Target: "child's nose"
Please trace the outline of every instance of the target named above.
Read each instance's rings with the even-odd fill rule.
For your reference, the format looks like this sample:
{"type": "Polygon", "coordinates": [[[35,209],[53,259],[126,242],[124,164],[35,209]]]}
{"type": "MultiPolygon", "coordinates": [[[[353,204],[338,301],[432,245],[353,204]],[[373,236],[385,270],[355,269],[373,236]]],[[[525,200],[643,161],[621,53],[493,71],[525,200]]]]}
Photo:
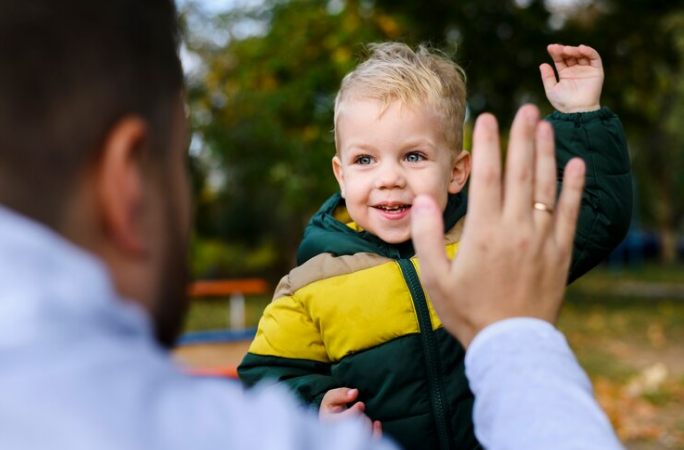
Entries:
{"type": "Polygon", "coordinates": [[[400,168],[393,164],[385,164],[380,167],[375,180],[375,189],[384,189],[403,188],[406,184],[405,178],[400,168]]]}

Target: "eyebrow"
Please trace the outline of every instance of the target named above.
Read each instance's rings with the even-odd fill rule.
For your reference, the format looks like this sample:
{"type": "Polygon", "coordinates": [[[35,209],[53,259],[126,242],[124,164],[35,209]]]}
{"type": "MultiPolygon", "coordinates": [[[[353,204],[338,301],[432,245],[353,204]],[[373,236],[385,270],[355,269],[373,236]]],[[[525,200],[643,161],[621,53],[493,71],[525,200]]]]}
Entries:
{"type": "Polygon", "coordinates": [[[377,148],[371,145],[362,143],[356,144],[355,143],[347,147],[347,150],[359,150],[371,152],[377,151],[377,148]]]}
{"type": "Polygon", "coordinates": [[[419,147],[424,146],[428,147],[432,149],[437,149],[436,145],[429,140],[425,139],[416,139],[418,140],[410,141],[402,146],[402,149],[406,149],[412,147],[419,147]]]}
{"type": "MultiPolygon", "coordinates": [[[[412,147],[416,147],[425,146],[435,150],[437,147],[430,140],[424,139],[416,139],[403,144],[400,149],[405,150],[412,147]]],[[[376,151],[378,151],[376,147],[372,145],[361,143],[353,143],[346,148],[349,150],[376,151]]]]}

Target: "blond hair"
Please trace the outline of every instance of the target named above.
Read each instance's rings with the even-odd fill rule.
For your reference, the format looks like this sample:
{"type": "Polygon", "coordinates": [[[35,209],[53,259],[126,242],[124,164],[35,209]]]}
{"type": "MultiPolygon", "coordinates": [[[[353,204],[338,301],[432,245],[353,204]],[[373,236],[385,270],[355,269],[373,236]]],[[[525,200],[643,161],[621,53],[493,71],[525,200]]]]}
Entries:
{"type": "Polygon", "coordinates": [[[403,43],[388,42],[369,45],[370,56],[354,70],[345,76],[335,100],[334,111],[334,123],[336,127],[345,102],[351,99],[367,99],[376,100],[381,103],[380,116],[393,101],[410,107],[421,106],[429,108],[441,122],[441,126],[446,142],[455,152],[459,152],[463,145],[463,128],[466,106],[466,78],[464,70],[441,52],[421,45],[415,51],[403,43]]]}

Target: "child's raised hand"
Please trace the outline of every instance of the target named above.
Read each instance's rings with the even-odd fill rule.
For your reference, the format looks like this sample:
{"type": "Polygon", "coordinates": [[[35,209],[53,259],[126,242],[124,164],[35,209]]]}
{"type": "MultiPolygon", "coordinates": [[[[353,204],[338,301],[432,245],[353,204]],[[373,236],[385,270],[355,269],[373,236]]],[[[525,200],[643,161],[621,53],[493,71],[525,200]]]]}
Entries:
{"type": "Polygon", "coordinates": [[[548,100],[556,110],[566,113],[594,111],[600,108],[600,97],[604,76],[601,59],[597,51],[590,47],[583,45],[577,46],[566,46],[558,44],[551,44],[547,48],[549,54],[553,60],[559,79],[557,80],[554,71],[550,65],[545,63],[540,66],[541,76],[548,100]]]}
{"type": "Polygon", "coordinates": [[[322,401],[319,412],[319,417],[321,420],[340,419],[352,416],[358,416],[364,420],[372,431],[374,437],[379,438],[383,435],[380,421],[373,421],[364,414],[365,406],[364,402],[356,402],[350,407],[346,406],[350,403],[355,401],[358,396],[358,389],[342,388],[338,388],[327,391],[322,401]]]}

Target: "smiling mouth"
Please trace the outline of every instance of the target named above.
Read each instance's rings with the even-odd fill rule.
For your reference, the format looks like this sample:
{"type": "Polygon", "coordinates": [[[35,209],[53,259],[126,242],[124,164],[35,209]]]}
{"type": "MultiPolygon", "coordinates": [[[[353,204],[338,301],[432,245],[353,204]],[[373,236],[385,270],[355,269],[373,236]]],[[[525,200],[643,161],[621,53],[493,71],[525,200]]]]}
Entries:
{"type": "Polygon", "coordinates": [[[407,205],[405,204],[403,205],[377,205],[373,207],[375,208],[386,212],[393,213],[399,213],[407,210],[411,208],[411,205],[407,205]]]}

